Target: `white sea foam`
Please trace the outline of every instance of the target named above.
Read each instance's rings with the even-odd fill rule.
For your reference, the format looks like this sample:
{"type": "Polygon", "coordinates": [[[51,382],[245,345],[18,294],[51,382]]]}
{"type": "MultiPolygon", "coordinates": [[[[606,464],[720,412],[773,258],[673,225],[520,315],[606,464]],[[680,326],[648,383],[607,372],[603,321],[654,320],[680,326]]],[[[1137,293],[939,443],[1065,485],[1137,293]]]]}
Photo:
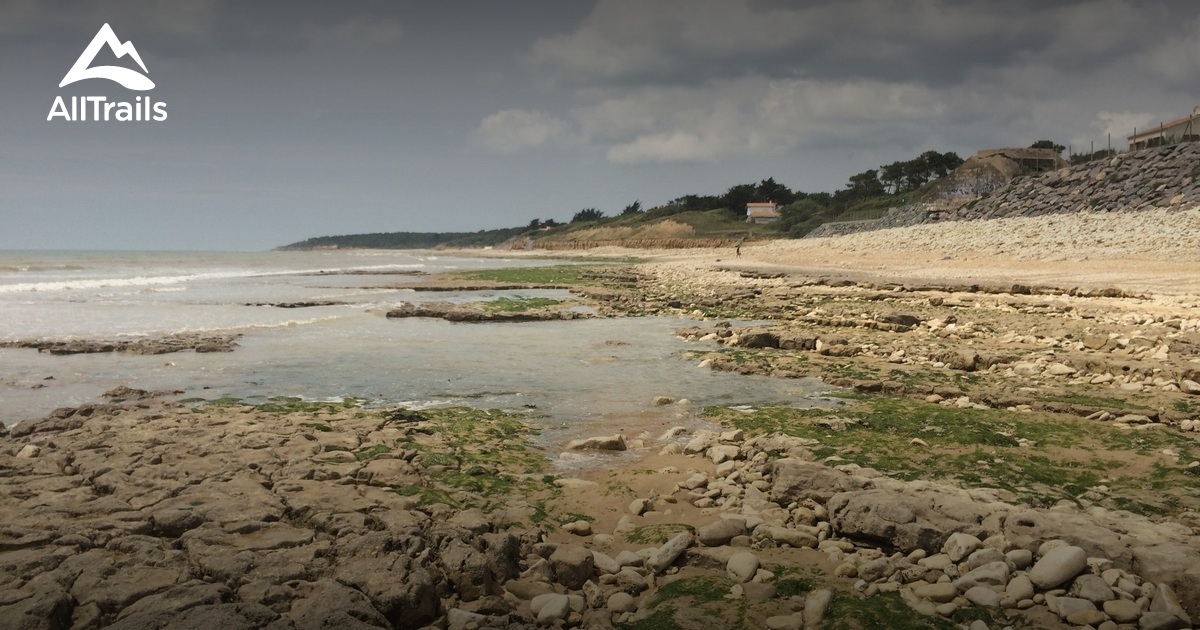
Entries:
{"type": "Polygon", "coordinates": [[[314,274],[318,273],[332,275],[362,271],[398,270],[424,268],[425,264],[405,264],[381,265],[341,268],[284,270],[274,271],[240,270],[174,275],[92,278],[82,278],[47,282],[0,285],[0,293],[52,291],[65,291],[104,288],[167,285],[214,280],[242,278],[269,277],[314,274]]]}

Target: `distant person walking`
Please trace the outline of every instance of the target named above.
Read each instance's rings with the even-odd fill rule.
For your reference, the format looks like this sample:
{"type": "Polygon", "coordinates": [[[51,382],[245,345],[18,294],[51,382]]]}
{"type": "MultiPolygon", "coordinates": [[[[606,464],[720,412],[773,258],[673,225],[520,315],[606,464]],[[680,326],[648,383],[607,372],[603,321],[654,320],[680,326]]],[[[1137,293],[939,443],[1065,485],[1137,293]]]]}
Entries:
{"type": "Polygon", "coordinates": [[[741,247],[744,242],[746,237],[741,237],[743,238],[739,239],[735,245],[735,257],[740,257],[741,253],[741,247]]]}

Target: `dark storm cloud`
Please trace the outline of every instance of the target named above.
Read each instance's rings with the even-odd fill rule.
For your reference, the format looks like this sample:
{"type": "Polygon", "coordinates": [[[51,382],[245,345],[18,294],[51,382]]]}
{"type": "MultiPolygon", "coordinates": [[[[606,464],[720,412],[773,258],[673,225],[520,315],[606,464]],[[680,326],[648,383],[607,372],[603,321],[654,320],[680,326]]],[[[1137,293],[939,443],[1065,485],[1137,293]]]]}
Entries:
{"type": "Polygon", "coordinates": [[[1196,28],[1194,22],[1178,18],[1195,16],[1195,6],[1179,0],[1163,0],[1137,3],[1114,0],[1063,2],[1016,0],[1008,2],[945,0],[852,0],[836,2],[771,2],[739,0],[685,0],[644,3],[633,0],[603,0],[575,31],[546,37],[533,46],[532,59],[546,70],[560,71],[564,79],[580,82],[605,82],[616,85],[661,84],[691,84],[752,73],[767,77],[910,79],[929,85],[953,84],[973,74],[1012,65],[1046,63],[1082,70],[1099,66],[1136,51],[1152,49],[1158,40],[1196,28]]]}

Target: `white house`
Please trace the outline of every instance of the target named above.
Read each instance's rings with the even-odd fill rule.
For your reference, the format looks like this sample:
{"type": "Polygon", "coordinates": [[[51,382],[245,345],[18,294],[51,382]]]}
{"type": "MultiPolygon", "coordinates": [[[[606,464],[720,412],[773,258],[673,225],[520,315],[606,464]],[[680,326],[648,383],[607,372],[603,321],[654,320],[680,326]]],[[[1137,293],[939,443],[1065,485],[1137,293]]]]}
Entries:
{"type": "Polygon", "coordinates": [[[781,218],[778,205],[772,202],[753,202],[747,204],[746,212],[747,222],[758,224],[768,224],[777,221],[781,218]]]}

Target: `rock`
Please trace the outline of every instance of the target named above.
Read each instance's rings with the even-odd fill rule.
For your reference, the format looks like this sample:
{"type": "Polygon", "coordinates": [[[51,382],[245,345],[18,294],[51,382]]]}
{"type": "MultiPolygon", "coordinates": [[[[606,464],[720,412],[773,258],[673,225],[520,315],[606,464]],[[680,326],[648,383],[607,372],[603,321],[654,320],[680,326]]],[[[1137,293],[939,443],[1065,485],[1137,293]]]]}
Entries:
{"type": "Polygon", "coordinates": [[[1185,611],[1172,588],[1165,583],[1159,583],[1153,595],[1150,607],[1150,612],[1159,612],[1171,614],[1183,621],[1184,625],[1191,626],[1191,619],[1189,614],[1185,611]]]}
{"type": "Polygon", "coordinates": [[[1104,613],[1097,610],[1084,610],[1073,612],[1065,618],[1066,622],[1072,625],[1079,626],[1096,626],[1105,621],[1106,617],[1104,613]]]}
{"type": "Polygon", "coordinates": [[[1015,549],[1005,554],[1005,559],[1014,570],[1023,570],[1029,568],[1032,564],[1032,560],[1033,556],[1032,552],[1026,549],[1015,549]]]}
{"type": "Polygon", "coordinates": [[[728,544],[734,537],[748,534],[745,520],[738,518],[728,518],[719,520],[701,527],[697,531],[697,539],[703,545],[710,547],[715,547],[728,544]]]}
{"type": "Polygon", "coordinates": [[[620,571],[622,567],[617,560],[605,554],[598,551],[592,550],[593,562],[596,569],[602,574],[614,574],[620,571]]]}
{"type": "Polygon", "coordinates": [[[1150,611],[1143,614],[1140,618],[1138,624],[1139,630],[1181,630],[1189,626],[1179,618],[1171,614],[1162,612],[1150,611]]]}
{"type": "Polygon", "coordinates": [[[637,608],[637,602],[631,595],[623,591],[618,591],[610,595],[607,601],[606,606],[610,611],[618,613],[625,612],[634,612],[637,608]]]}
{"type": "Polygon", "coordinates": [[[590,522],[583,520],[579,520],[562,525],[562,529],[567,532],[579,536],[590,536],[592,533],[592,528],[590,522]]]}
{"type": "Polygon", "coordinates": [[[448,630],[467,630],[472,627],[477,628],[482,627],[487,620],[486,616],[456,608],[452,608],[446,613],[448,630]]]}
{"type": "Polygon", "coordinates": [[[879,318],[879,322],[894,324],[911,328],[919,325],[922,320],[916,315],[904,313],[890,313],[884,315],[879,318]]]}
{"type": "Polygon", "coordinates": [[[996,549],[986,547],[977,550],[969,555],[965,562],[966,566],[971,570],[993,562],[1003,562],[1007,565],[1007,560],[1004,553],[996,549]]]}
{"type": "Polygon", "coordinates": [[[763,601],[774,598],[777,594],[777,589],[773,584],[749,581],[741,584],[744,596],[748,602],[756,602],[763,601]]]}
{"type": "Polygon", "coordinates": [[[594,576],[595,568],[592,552],[588,549],[575,545],[561,545],[549,556],[549,562],[554,571],[557,582],[572,590],[582,589],[583,584],[594,576]]]}
{"type": "Polygon", "coordinates": [[[1117,598],[1112,590],[1099,575],[1088,574],[1078,575],[1072,584],[1070,592],[1073,596],[1088,600],[1098,604],[1117,598]]]}
{"type": "Polygon", "coordinates": [[[1062,363],[1054,363],[1046,368],[1046,373],[1052,376],[1067,376],[1075,374],[1077,370],[1062,363]]]}
{"type": "Polygon", "coordinates": [[[1073,613],[1081,611],[1093,611],[1097,610],[1096,605],[1087,600],[1070,597],[1059,597],[1051,599],[1048,596],[1047,603],[1054,602],[1051,606],[1051,610],[1057,614],[1061,619],[1065,619],[1073,613]]]}
{"type": "Polygon", "coordinates": [[[870,544],[882,544],[906,553],[918,548],[932,552],[940,549],[952,532],[978,530],[978,524],[992,512],[986,505],[978,504],[963,493],[948,489],[940,490],[930,489],[918,491],[876,488],[854,492],[840,493],[830,498],[827,504],[833,529],[840,534],[870,544]]]}
{"type": "Polygon", "coordinates": [[[1035,587],[1042,590],[1048,590],[1059,586],[1074,578],[1087,568],[1087,554],[1083,549],[1073,546],[1064,546],[1051,551],[1037,561],[1029,573],[1029,578],[1035,587]]]}
{"type": "Polygon", "coordinates": [[[794,548],[815,548],[819,542],[815,536],[795,529],[771,524],[764,524],[754,529],[754,536],[755,540],[770,539],[780,546],[785,544],[794,548]]]}
{"type": "Polygon", "coordinates": [[[640,498],[632,500],[628,507],[628,511],[635,516],[640,516],[650,508],[651,502],[644,498],[640,498]]]}
{"type": "Polygon", "coordinates": [[[816,630],[821,627],[833,597],[833,592],[828,589],[819,589],[809,593],[805,599],[805,604],[803,614],[803,626],[805,630],[816,630]]]}
{"type": "Polygon", "coordinates": [[[769,630],[803,630],[805,626],[802,616],[798,614],[782,615],[768,617],[765,621],[766,628],[769,630]]]}
{"type": "Polygon", "coordinates": [[[759,559],[753,553],[747,552],[740,552],[732,555],[729,560],[726,566],[727,574],[738,583],[748,582],[753,579],[759,568],[760,564],[759,559]]]}
{"type": "Polygon", "coordinates": [[[617,434],[610,436],[602,436],[579,439],[570,441],[566,447],[569,450],[590,450],[613,451],[625,451],[627,448],[624,435],[617,434]]]}
{"type": "Polygon", "coordinates": [[[1022,574],[1011,579],[1005,588],[1005,594],[1014,601],[1018,602],[1025,599],[1029,599],[1034,596],[1035,590],[1027,575],[1022,574]]]}
{"type": "Polygon", "coordinates": [[[959,591],[952,583],[946,582],[939,582],[941,583],[927,584],[918,587],[913,590],[914,595],[920,598],[929,600],[936,603],[944,603],[953,601],[958,595],[959,591]]]}
{"type": "Polygon", "coordinates": [[[1190,395],[1200,395],[1200,383],[1192,380],[1183,380],[1179,385],[1181,391],[1190,395]]]}
{"type": "Polygon", "coordinates": [[[689,530],[677,534],[656,550],[646,563],[646,567],[655,573],[660,573],[672,564],[694,541],[694,536],[689,530]]]}
{"type": "Polygon", "coordinates": [[[531,603],[531,609],[535,614],[539,625],[552,625],[557,621],[566,619],[571,611],[571,605],[570,598],[566,595],[556,593],[537,596],[531,603]]]}
{"type": "MultiPolygon", "coordinates": [[[[287,614],[294,622],[297,630],[319,630],[323,628],[388,628],[392,625],[371,603],[367,596],[355,589],[327,578],[314,583],[304,585],[300,590],[301,598],[294,601],[287,614]]],[[[425,623],[417,618],[409,622],[414,625],[425,623]]],[[[200,625],[195,627],[220,627],[218,626],[200,625]]]]}
{"type": "Polygon", "coordinates": [[[732,445],[716,445],[708,449],[708,456],[714,463],[719,464],[728,461],[737,459],[740,453],[739,447],[732,445]]]}
{"type": "Polygon", "coordinates": [[[838,470],[816,463],[795,459],[780,459],[771,464],[770,472],[773,477],[771,492],[776,502],[783,505],[808,499],[817,499],[825,502],[836,493],[863,489],[872,485],[869,480],[852,477],[838,470]]]}
{"type": "Polygon", "coordinates": [[[614,558],[621,567],[633,566],[634,567],[642,566],[643,560],[641,556],[629,550],[623,550],[614,558]]]}
{"type": "Polygon", "coordinates": [[[965,591],[964,596],[967,600],[976,605],[988,607],[999,607],[1000,603],[1000,596],[996,591],[986,587],[980,586],[975,586],[965,591]]]}
{"type": "Polygon", "coordinates": [[[1114,621],[1121,624],[1133,623],[1136,622],[1142,613],[1141,607],[1134,601],[1118,599],[1104,601],[1103,608],[1104,612],[1114,621]]]}
{"type": "Polygon", "coordinates": [[[16,457],[25,459],[32,458],[37,458],[41,453],[41,449],[39,446],[32,444],[27,444],[21,448],[16,455],[16,457]]]}
{"type": "Polygon", "coordinates": [[[549,583],[523,578],[521,579],[510,580],[504,584],[504,589],[520,600],[528,601],[540,595],[546,594],[554,592],[553,588],[549,583]]]}
{"type": "Polygon", "coordinates": [[[1009,575],[1007,563],[1000,561],[986,564],[963,575],[953,582],[955,587],[962,591],[978,586],[1003,587],[1007,584],[1009,575]]]}
{"type": "Polygon", "coordinates": [[[666,396],[657,396],[652,399],[651,404],[653,406],[664,406],[672,404],[676,402],[676,399],[666,396]]]}
{"type": "Polygon", "coordinates": [[[952,562],[958,563],[980,547],[982,543],[976,536],[959,532],[950,535],[943,546],[941,552],[949,556],[952,562]]]}

